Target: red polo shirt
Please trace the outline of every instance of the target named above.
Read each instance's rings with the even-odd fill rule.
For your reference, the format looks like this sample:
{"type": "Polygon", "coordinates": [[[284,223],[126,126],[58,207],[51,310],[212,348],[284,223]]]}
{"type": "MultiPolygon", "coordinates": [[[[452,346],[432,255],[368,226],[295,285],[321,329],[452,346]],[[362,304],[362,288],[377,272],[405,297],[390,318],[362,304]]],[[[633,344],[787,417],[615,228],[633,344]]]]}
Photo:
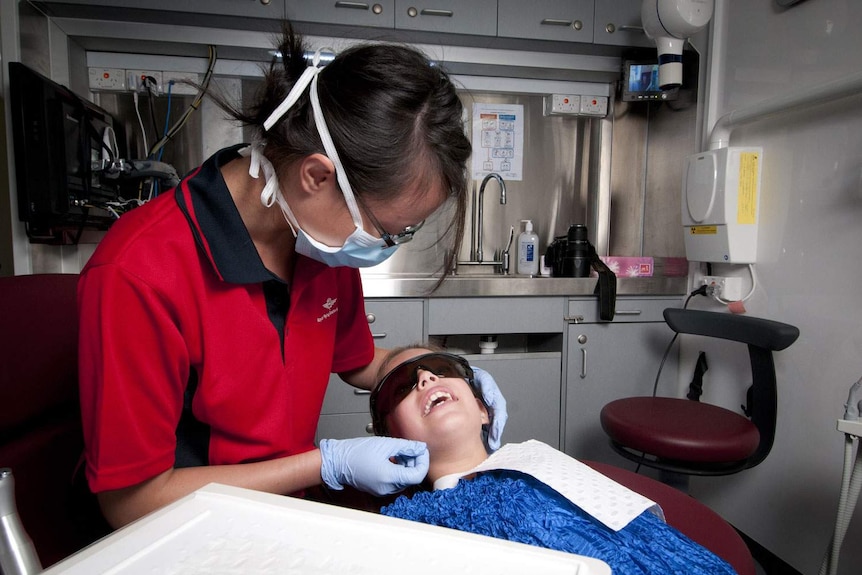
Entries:
{"type": "Polygon", "coordinates": [[[228,464],[257,461],[301,453],[311,448],[329,375],[362,367],[373,359],[373,342],[365,317],[359,272],[350,268],[332,268],[298,255],[290,287],[264,268],[218,169],[237,155],[238,146],[218,152],[173,190],[124,215],[110,230],[82,272],[79,287],[80,339],[80,388],[86,448],[87,478],[93,492],[134,486],[177,465],[228,464]],[[178,438],[196,446],[200,454],[189,457],[178,438]]]}

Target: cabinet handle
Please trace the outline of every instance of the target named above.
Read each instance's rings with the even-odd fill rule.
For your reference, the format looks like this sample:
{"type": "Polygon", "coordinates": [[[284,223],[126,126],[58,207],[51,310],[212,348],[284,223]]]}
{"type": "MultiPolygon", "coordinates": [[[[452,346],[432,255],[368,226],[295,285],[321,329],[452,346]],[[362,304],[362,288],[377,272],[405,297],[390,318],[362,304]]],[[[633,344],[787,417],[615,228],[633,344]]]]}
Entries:
{"type": "Polygon", "coordinates": [[[541,21],[541,25],[562,26],[570,26],[572,23],[572,21],[567,20],[548,18],[546,18],[541,21]]]}
{"type": "Polygon", "coordinates": [[[369,423],[365,426],[365,430],[367,434],[372,435],[374,434],[373,423],[369,423]]]}
{"type": "Polygon", "coordinates": [[[620,315],[635,316],[639,315],[643,312],[640,310],[616,310],[615,313],[616,315],[620,315]]]}
{"type": "Polygon", "coordinates": [[[422,9],[420,12],[421,15],[432,16],[453,17],[454,13],[450,10],[434,9],[422,9]]]}
{"type": "Polygon", "coordinates": [[[587,352],[585,348],[581,348],[582,358],[582,365],[581,369],[580,378],[583,379],[587,376],[586,372],[587,368],[587,352]]]}
{"type": "Polygon", "coordinates": [[[564,316],[564,320],[566,323],[573,324],[578,324],[583,322],[585,318],[581,315],[575,315],[573,316],[564,316]]]}
{"type": "Polygon", "coordinates": [[[371,391],[370,390],[358,389],[354,389],[353,391],[354,395],[360,396],[361,395],[370,395],[371,391]]]}
{"type": "Polygon", "coordinates": [[[362,2],[356,2],[341,0],[335,2],[335,8],[344,8],[365,10],[369,10],[369,4],[362,2]]]}
{"type": "Polygon", "coordinates": [[[383,333],[372,333],[373,340],[374,339],[382,339],[388,336],[386,332],[381,332],[383,333]]]}

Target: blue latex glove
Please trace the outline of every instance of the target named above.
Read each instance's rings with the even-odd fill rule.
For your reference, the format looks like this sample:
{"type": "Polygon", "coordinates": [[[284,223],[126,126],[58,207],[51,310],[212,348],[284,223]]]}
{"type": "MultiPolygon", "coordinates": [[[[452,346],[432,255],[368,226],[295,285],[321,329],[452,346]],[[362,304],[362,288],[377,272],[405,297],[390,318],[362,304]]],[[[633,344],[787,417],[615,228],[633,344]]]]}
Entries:
{"type": "Polygon", "coordinates": [[[370,437],[341,440],[325,439],[320,441],[320,449],[322,461],[321,476],[327,486],[339,491],[346,485],[377,495],[387,495],[396,493],[410,485],[419,484],[425,477],[429,469],[429,456],[426,444],[422,442],[386,437],[370,437]]]}
{"type": "Polygon", "coordinates": [[[489,427],[487,441],[489,450],[493,452],[500,448],[502,434],[508,417],[506,401],[501,392],[493,377],[483,369],[471,366],[473,370],[475,379],[481,390],[484,400],[490,411],[489,415],[491,422],[489,427]]]}

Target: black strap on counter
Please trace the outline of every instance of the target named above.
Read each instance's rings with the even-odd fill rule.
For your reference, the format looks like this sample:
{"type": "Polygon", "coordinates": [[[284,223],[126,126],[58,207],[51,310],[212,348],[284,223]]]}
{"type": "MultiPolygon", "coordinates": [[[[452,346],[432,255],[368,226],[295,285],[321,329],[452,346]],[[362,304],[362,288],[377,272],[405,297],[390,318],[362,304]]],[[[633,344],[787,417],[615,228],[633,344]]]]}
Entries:
{"type": "Polygon", "coordinates": [[[604,321],[612,321],[615,314],[616,284],[616,276],[612,270],[600,259],[593,245],[589,242],[589,258],[592,269],[596,271],[598,275],[598,281],[594,293],[598,294],[599,298],[600,314],[600,319],[604,321]]]}

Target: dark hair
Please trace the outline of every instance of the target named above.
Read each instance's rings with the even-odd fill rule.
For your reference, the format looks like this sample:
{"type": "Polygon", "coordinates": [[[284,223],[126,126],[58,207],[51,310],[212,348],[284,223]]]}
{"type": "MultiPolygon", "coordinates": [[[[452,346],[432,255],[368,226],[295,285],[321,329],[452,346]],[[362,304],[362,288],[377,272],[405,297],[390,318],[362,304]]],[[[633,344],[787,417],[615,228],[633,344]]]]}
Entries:
{"type": "MultiPolygon", "coordinates": [[[[420,189],[428,189],[439,181],[455,203],[454,213],[446,234],[454,231],[453,249],[447,252],[446,270],[451,268],[449,259],[456,255],[463,235],[467,201],[466,163],[472,149],[464,132],[462,104],[447,73],[420,52],[407,46],[392,44],[356,45],[338,54],[318,75],[318,93],[320,104],[335,146],[355,193],[378,201],[390,199],[412,184],[420,189]]],[[[286,21],[278,50],[282,57],[273,61],[265,72],[264,83],[256,103],[247,110],[239,111],[222,101],[218,104],[237,120],[263,131],[263,122],[283,100],[308,64],[303,40],[286,21]]],[[[309,93],[308,89],[296,103],[265,135],[267,144],[264,153],[278,172],[291,163],[312,153],[325,153],[315,125],[309,93]]]]}

